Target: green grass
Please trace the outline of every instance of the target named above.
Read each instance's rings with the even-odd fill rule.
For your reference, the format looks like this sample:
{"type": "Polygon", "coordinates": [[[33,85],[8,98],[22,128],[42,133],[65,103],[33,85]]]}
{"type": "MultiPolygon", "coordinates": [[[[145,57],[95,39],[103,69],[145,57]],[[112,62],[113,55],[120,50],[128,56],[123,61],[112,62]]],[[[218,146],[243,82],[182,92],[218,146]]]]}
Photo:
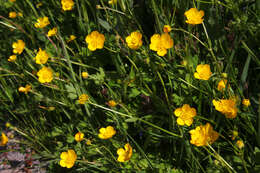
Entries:
{"type": "Polygon", "coordinates": [[[260,166],[260,108],[259,104],[260,98],[259,76],[260,64],[259,56],[260,6],[259,0],[217,0],[213,1],[185,0],[120,0],[112,6],[105,0],[94,1],[88,0],[74,0],[75,4],[72,11],[62,11],[61,2],[53,0],[39,1],[25,0],[12,3],[6,0],[0,0],[1,7],[0,12],[0,115],[1,124],[11,123],[14,130],[24,137],[23,144],[32,148],[41,161],[50,163],[47,169],[50,172],[171,172],[179,173],[186,172],[260,172],[260,166]],[[211,146],[199,147],[191,144],[189,131],[208,121],[221,136],[211,146]],[[150,39],[153,34],[161,34],[166,23],[172,27],[170,35],[174,42],[173,48],[168,49],[166,56],[158,56],[155,51],[149,49],[150,39]],[[50,56],[46,66],[54,70],[53,82],[41,84],[36,73],[44,66],[35,63],[34,57],[39,48],[46,50],[50,56]],[[232,96],[238,96],[237,106],[238,110],[236,118],[228,119],[214,108],[212,99],[227,99],[232,96]],[[196,109],[197,113],[191,126],[181,126],[177,124],[177,118],[173,112],[184,104],[188,104],[196,109]],[[95,30],[105,35],[104,48],[91,52],[85,40],[86,36],[95,30]],[[203,24],[190,25],[185,22],[184,12],[195,6],[205,12],[203,24]],[[78,156],[75,165],[70,169],[59,166],[60,154],[69,149],[74,149],[78,156]],[[139,31],[142,35],[143,45],[137,50],[130,49],[127,45],[125,39],[132,31],[139,31]],[[213,75],[206,81],[195,79],[194,73],[198,64],[209,64],[213,75]],[[8,62],[8,57],[12,55],[12,43],[19,39],[23,40],[27,47],[15,62],[8,62]],[[117,149],[123,147],[128,142],[133,148],[133,154],[130,160],[124,163],[117,162],[117,149]],[[116,135],[106,141],[98,137],[99,129],[111,125],[116,129],[116,135]],[[34,28],[37,18],[47,16],[51,24],[42,29],[34,28]],[[217,91],[217,84],[223,78],[222,73],[226,73],[229,87],[223,92],[217,91]],[[91,140],[92,145],[85,145],[86,141],[76,142],[73,136],[79,131],[84,132],[86,140],[91,140]],[[83,93],[88,94],[90,99],[85,105],[78,104],[77,99],[83,93]],[[30,84],[33,88],[28,94],[20,93],[17,88],[30,84]],[[7,14],[11,11],[22,12],[24,16],[10,19],[7,14]],[[58,32],[56,36],[48,38],[45,34],[54,27],[58,27],[58,32]],[[250,98],[251,106],[245,108],[242,104],[243,98],[250,98]],[[115,107],[108,107],[107,102],[113,99],[119,104],[115,107]],[[241,150],[236,144],[237,140],[242,140],[245,145],[241,150]],[[85,80],[80,74],[85,70],[90,76],[85,80]],[[239,132],[235,140],[230,139],[234,130],[239,132]],[[66,42],[71,34],[77,37],[74,41],[66,42]],[[36,7],[40,1],[42,6],[36,7]],[[184,60],[188,65],[183,65],[184,60]]]}

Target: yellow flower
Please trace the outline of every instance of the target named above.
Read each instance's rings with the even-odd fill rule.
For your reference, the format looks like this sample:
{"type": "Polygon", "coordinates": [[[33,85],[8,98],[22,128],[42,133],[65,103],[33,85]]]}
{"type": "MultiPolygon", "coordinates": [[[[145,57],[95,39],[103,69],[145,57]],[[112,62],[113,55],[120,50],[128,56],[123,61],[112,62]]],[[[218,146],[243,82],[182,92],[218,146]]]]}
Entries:
{"type": "Polygon", "coordinates": [[[163,30],[163,32],[167,33],[171,31],[173,29],[168,25],[164,25],[163,30]]]}
{"type": "Polygon", "coordinates": [[[83,140],[84,138],[84,133],[79,132],[77,133],[76,133],[74,138],[75,138],[76,141],[79,142],[83,140]]]}
{"type": "Polygon", "coordinates": [[[218,91],[222,91],[226,88],[227,82],[227,80],[226,79],[219,81],[219,82],[217,87],[218,91]]]}
{"type": "Polygon", "coordinates": [[[57,34],[57,27],[52,28],[54,29],[49,30],[47,36],[48,34],[48,38],[49,37],[53,36],[57,34]]]}
{"type": "Polygon", "coordinates": [[[232,130],[232,138],[230,139],[235,140],[236,137],[238,137],[238,132],[234,130],[233,132],[232,130]]]}
{"type": "Polygon", "coordinates": [[[196,70],[197,72],[194,73],[194,77],[201,80],[207,80],[211,77],[212,73],[210,69],[210,65],[206,64],[199,64],[201,65],[197,65],[196,70]]]}
{"type": "Polygon", "coordinates": [[[242,104],[246,107],[250,106],[251,104],[249,99],[243,99],[242,104]]]}
{"type": "Polygon", "coordinates": [[[89,100],[89,96],[87,94],[83,94],[81,95],[80,95],[78,100],[79,104],[85,104],[85,102],[89,100]]]}
{"type": "Polygon", "coordinates": [[[9,12],[9,18],[16,18],[17,17],[17,13],[15,12],[9,12]]]}
{"type": "Polygon", "coordinates": [[[19,12],[18,11],[18,15],[19,17],[23,17],[23,13],[19,12]]]}
{"type": "Polygon", "coordinates": [[[39,18],[37,19],[37,23],[36,23],[33,25],[37,28],[43,28],[50,24],[48,17],[44,16],[46,17],[39,18]]]}
{"type": "Polygon", "coordinates": [[[75,162],[77,158],[77,156],[74,150],[70,149],[66,152],[62,152],[60,156],[61,159],[59,163],[62,167],[72,168],[75,163],[75,162]]]}
{"type": "Polygon", "coordinates": [[[236,144],[240,150],[241,149],[244,147],[244,144],[242,140],[238,140],[236,143],[236,144]]]}
{"type": "Polygon", "coordinates": [[[190,9],[183,14],[187,17],[185,18],[187,18],[186,23],[194,25],[199,24],[201,24],[203,21],[204,11],[202,10],[198,11],[196,8],[192,8],[190,9]]]}
{"type": "Polygon", "coordinates": [[[86,145],[91,145],[91,140],[89,138],[86,142],[86,145]]]}
{"type": "Polygon", "coordinates": [[[19,87],[18,91],[21,92],[25,93],[26,95],[31,89],[31,85],[28,85],[28,84],[24,87],[19,87]]]}
{"type": "Polygon", "coordinates": [[[118,157],[117,161],[120,162],[124,162],[130,160],[130,159],[132,155],[132,148],[128,142],[127,144],[125,144],[124,148],[119,148],[117,151],[118,157]]]}
{"type": "Polygon", "coordinates": [[[13,51],[13,53],[17,54],[21,54],[23,51],[25,47],[25,42],[24,44],[23,40],[18,40],[18,41],[13,43],[12,45],[13,51]]]}
{"type": "Polygon", "coordinates": [[[8,128],[11,127],[11,124],[8,122],[7,121],[5,125],[7,129],[8,128]]]}
{"type": "Polygon", "coordinates": [[[159,56],[163,56],[167,53],[167,49],[169,49],[173,47],[173,41],[168,33],[163,33],[162,35],[156,34],[154,34],[151,38],[151,44],[149,46],[151,50],[156,51],[159,56]]]}
{"type": "Polygon", "coordinates": [[[206,125],[202,125],[198,126],[194,129],[190,130],[189,133],[191,134],[191,138],[190,143],[195,145],[198,146],[207,146],[207,144],[211,144],[218,139],[219,135],[216,131],[214,131],[212,126],[208,123],[206,125]]]}
{"type": "Polygon", "coordinates": [[[97,49],[102,49],[104,45],[105,38],[103,34],[101,34],[97,31],[94,31],[92,32],[88,35],[86,36],[85,40],[88,45],[88,49],[91,51],[95,51],[97,49]]]}
{"type": "Polygon", "coordinates": [[[193,117],[196,116],[196,110],[195,108],[191,108],[188,104],[184,104],[182,107],[178,108],[174,111],[174,115],[175,114],[177,118],[178,116],[177,121],[177,123],[180,125],[185,125],[190,126],[193,122],[193,117]]]}
{"type": "Polygon", "coordinates": [[[17,0],[8,0],[11,2],[15,2],[17,0]]]}
{"type": "Polygon", "coordinates": [[[137,49],[142,46],[142,34],[139,32],[133,32],[128,36],[126,37],[126,41],[128,45],[129,48],[133,49],[137,49]]]}
{"type": "Polygon", "coordinates": [[[70,42],[76,39],[76,36],[74,35],[70,35],[69,40],[66,42],[70,42]]]}
{"type": "Polygon", "coordinates": [[[2,131],[1,136],[0,140],[1,138],[0,142],[0,146],[5,146],[7,144],[8,140],[8,138],[5,134],[5,133],[4,134],[2,131]]]}
{"type": "Polygon", "coordinates": [[[62,8],[65,12],[66,11],[72,10],[72,9],[74,5],[74,4],[73,0],[61,0],[62,8]]]}
{"type": "Polygon", "coordinates": [[[89,77],[87,76],[89,76],[87,72],[82,72],[82,77],[85,79],[89,77]]]}
{"type": "Polygon", "coordinates": [[[235,103],[234,99],[221,99],[220,101],[216,101],[215,98],[212,102],[215,107],[216,110],[220,112],[226,116],[226,118],[235,118],[237,114],[236,101],[235,103]]]}
{"type": "Polygon", "coordinates": [[[110,100],[110,102],[109,100],[107,104],[109,105],[107,106],[114,107],[118,104],[113,100],[110,100]]]}
{"type": "Polygon", "coordinates": [[[109,0],[109,2],[107,3],[112,4],[116,4],[117,2],[117,0],[109,0]]]}
{"type": "Polygon", "coordinates": [[[9,62],[14,62],[17,58],[17,56],[15,55],[11,55],[8,59],[9,62]]]}
{"type": "Polygon", "coordinates": [[[115,129],[111,126],[107,126],[106,128],[100,128],[99,131],[99,135],[98,133],[99,138],[103,139],[107,139],[112,138],[112,135],[113,137],[116,133],[115,129]]]}
{"type": "Polygon", "coordinates": [[[40,83],[44,83],[48,82],[47,83],[52,81],[53,79],[53,74],[51,69],[47,67],[43,67],[42,69],[37,72],[37,76],[39,77],[38,79],[40,83]]]}
{"type": "Polygon", "coordinates": [[[227,76],[227,73],[223,73],[220,75],[224,78],[227,78],[228,74],[227,76]]]}
{"type": "Polygon", "coordinates": [[[36,62],[36,64],[45,64],[48,60],[49,56],[46,51],[45,51],[40,48],[39,49],[39,50],[35,58],[36,62]]]}

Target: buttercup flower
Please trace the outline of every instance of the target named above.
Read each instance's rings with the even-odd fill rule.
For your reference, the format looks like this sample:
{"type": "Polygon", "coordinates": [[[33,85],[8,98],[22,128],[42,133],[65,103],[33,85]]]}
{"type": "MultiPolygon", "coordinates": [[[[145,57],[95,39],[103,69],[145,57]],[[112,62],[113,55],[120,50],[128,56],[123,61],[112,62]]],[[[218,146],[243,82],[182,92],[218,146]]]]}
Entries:
{"type": "Polygon", "coordinates": [[[12,45],[13,51],[13,53],[17,54],[21,54],[23,51],[25,46],[25,42],[24,44],[23,40],[18,40],[18,41],[13,43],[12,45]]]}
{"type": "Polygon", "coordinates": [[[8,122],[7,121],[5,125],[7,129],[8,128],[11,127],[11,124],[8,122]]]}
{"type": "Polygon", "coordinates": [[[212,102],[215,107],[216,110],[220,112],[226,116],[226,118],[235,118],[237,114],[237,112],[236,103],[234,99],[222,99],[218,101],[216,101],[215,98],[212,102]]]}
{"type": "Polygon", "coordinates": [[[177,121],[177,123],[180,125],[185,125],[190,126],[193,122],[193,117],[196,116],[196,110],[195,108],[191,108],[188,104],[184,104],[182,107],[178,108],[174,111],[174,115],[175,114],[177,118],[178,116],[177,121]]]}
{"type": "Polygon", "coordinates": [[[117,151],[118,157],[117,161],[120,162],[124,162],[130,160],[130,159],[132,155],[132,148],[128,142],[127,144],[125,144],[124,148],[119,148],[117,151]]]}
{"type": "Polygon", "coordinates": [[[219,82],[217,87],[218,91],[222,91],[226,88],[227,82],[227,80],[226,79],[219,81],[219,82]]]}
{"type": "Polygon", "coordinates": [[[19,87],[18,91],[21,92],[25,93],[26,95],[31,89],[31,85],[28,85],[28,84],[24,87],[19,87]]]}
{"type": "Polygon", "coordinates": [[[7,144],[8,140],[8,138],[5,134],[5,133],[4,134],[2,131],[1,136],[0,140],[1,138],[0,142],[0,146],[5,146],[7,144]]]}
{"type": "Polygon", "coordinates": [[[202,10],[198,11],[196,8],[192,8],[190,9],[183,14],[187,17],[185,18],[187,18],[186,23],[194,25],[199,24],[201,24],[203,21],[204,11],[202,10]]]}
{"type": "Polygon", "coordinates": [[[39,50],[35,58],[37,64],[45,64],[48,60],[49,56],[46,51],[45,51],[40,48],[39,49],[39,50]]]}
{"type": "Polygon", "coordinates": [[[163,30],[163,32],[167,33],[171,31],[173,29],[168,25],[164,25],[163,30]]]}
{"type": "Polygon", "coordinates": [[[106,128],[100,128],[99,131],[99,135],[98,133],[99,138],[103,139],[107,139],[112,138],[112,135],[113,137],[116,133],[115,129],[111,126],[107,126],[106,128]]]}
{"type": "Polygon", "coordinates": [[[74,35],[70,35],[69,40],[68,38],[67,42],[70,42],[76,39],[76,36],[74,35]]]}
{"type": "Polygon", "coordinates": [[[62,8],[64,11],[72,10],[72,9],[74,5],[74,4],[73,0],[61,0],[62,8]]]}
{"type": "Polygon", "coordinates": [[[117,0],[109,0],[109,2],[107,3],[112,4],[116,4],[117,2],[117,0]]]}
{"type": "Polygon", "coordinates": [[[15,2],[17,0],[8,0],[11,2],[15,2]]]}
{"type": "Polygon", "coordinates": [[[87,72],[82,72],[82,77],[85,79],[89,77],[87,76],[89,76],[87,72]]]}
{"type": "Polygon", "coordinates": [[[235,140],[236,137],[238,137],[238,131],[234,130],[233,132],[232,130],[232,138],[230,139],[235,140]]]}
{"type": "Polygon", "coordinates": [[[49,30],[47,36],[48,34],[48,38],[49,37],[53,36],[57,34],[57,27],[52,28],[54,29],[49,30]]]}
{"type": "Polygon", "coordinates": [[[198,126],[194,129],[193,129],[188,132],[191,134],[191,138],[190,143],[195,145],[199,147],[200,146],[207,146],[207,144],[211,144],[218,139],[219,135],[216,131],[214,131],[212,126],[208,123],[206,125],[202,125],[198,126]]]}
{"type": "Polygon", "coordinates": [[[16,18],[17,17],[17,13],[15,12],[9,12],[9,18],[16,18]]]}
{"type": "Polygon", "coordinates": [[[92,32],[88,35],[86,36],[85,40],[88,45],[88,49],[91,51],[95,51],[97,49],[102,49],[104,45],[105,38],[103,34],[101,34],[97,31],[94,31],[92,32]]]}
{"type": "Polygon", "coordinates": [[[62,167],[72,168],[75,163],[75,162],[77,158],[77,156],[74,150],[70,149],[66,152],[62,152],[60,156],[61,159],[60,162],[59,162],[62,167]]]}
{"type": "Polygon", "coordinates": [[[48,17],[44,16],[46,17],[39,18],[37,19],[37,23],[36,23],[33,25],[37,28],[43,28],[50,24],[48,17]]]}
{"type": "Polygon", "coordinates": [[[206,64],[199,64],[201,65],[197,65],[196,70],[195,74],[194,72],[194,77],[201,80],[207,80],[211,77],[212,73],[210,69],[210,65],[206,64]]]}
{"type": "Polygon", "coordinates": [[[79,132],[77,133],[76,133],[74,138],[75,138],[76,141],[79,142],[83,140],[84,138],[84,133],[79,132]]]}
{"type": "Polygon", "coordinates": [[[87,94],[83,94],[81,95],[80,95],[78,100],[79,104],[85,104],[85,102],[89,100],[89,96],[87,94]]]}
{"type": "Polygon", "coordinates": [[[236,144],[240,150],[241,149],[244,147],[244,144],[242,140],[238,140],[236,143],[236,144]]]}
{"type": "Polygon", "coordinates": [[[133,49],[137,49],[142,46],[142,34],[139,32],[133,32],[128,36],[126,37],[126,41],[128,45],[129,48],[133,49]]]}
{"type": "Polygon", "coordinates": [[[11,55],[8,59],[9,62],[14,62],[17,58],[17,56],[15,55],[11,55]]]}
{"type": "Polygon", "coordinates": [[[109,105],[107,106],[114,107],[118,104],[113,100],[110,100],[110,102],[109,100],[107,104],[109,105]]]}
{"type": "Polygon", "coordinates": [[[47,83],[52,81],[53,79],[53,74],[51,69],[47,67],[43,67],[42,69],[37,72],[37,76],[39,77],[38,79],[40,83],[44,83],[48,82],[47,83]]]}
{"type": "Polygon", "coordinates": [[[173,47],[173,41],[168,33],[163,33],[162,35],[156,34],[154,34],[151,38],[151,44],[149,46],[151,50],[156,51],[159,56],[163,56],[167,53],[167,49],[169,49],[173,47]]]}
{"type": "Polygon", "coordinates": [[[243,99],[242,104],[246,107],[250,106],[251,104],[249,99],[243,99]]]}

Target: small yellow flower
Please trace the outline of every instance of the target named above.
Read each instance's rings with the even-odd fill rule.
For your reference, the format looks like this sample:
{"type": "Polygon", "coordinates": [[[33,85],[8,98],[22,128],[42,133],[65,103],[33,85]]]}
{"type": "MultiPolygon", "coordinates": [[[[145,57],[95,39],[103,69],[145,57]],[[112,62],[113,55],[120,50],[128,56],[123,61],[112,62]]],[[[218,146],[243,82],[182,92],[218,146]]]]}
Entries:
{"type": "Polygon", "coordinates": [[[227,78],[228,74],[227,76],[227,73],[223,73],[220,75],[224,78],[227,78]]]}
{"type": "Polygon", "coordinates": [[[44,16],[46,17],[39,18],[37,19],[37,23],[36,23],[33,25],[37,28],[43,28],[50,24],[48,17],[44,16]]]}
{"type": "Polygon", "coordinates": [[[24,87],[19,87],[18,91],[21,92],[25,93],[26,95],[31,89],[31,85],[28,85],[28,84],[24,87]]]}
{"type": "Polygon", "coordinates": [[[236,137],[238,137],[238,132],[234,130],[233,132],[232,130],[232,138],[230,139],[235,140],[236,137]]]}
{"type": "Polygon", "coordinates": [[[185,18],[187,18],[186,23],[194,25],[199,24],[201,24],[203,21],[204,11],[202,10],[198,11],[196,8],[192,8],[190,9],[183,14],[187,17],[185,18]]]}
{"type": "Polygon", "coordinates": [[[91,140],[89,138],[86,142],[86,145],[91,145],[91,140]]]}
{"type": "Polygon", "coordinates": [[[168,25],[164,25],[163,30],[163,32],[167,33],[171,31],[173,29],[168,25]]]}
{"type": "Polygon", "coordinates": [[[66,11],[72,10],[72,9],[74,5],[74,4],[73,0],[61,0],[62,8],[65,12],[66,11]]]}
{"type": "Polygon", "coordinates": [[[48,60],[49,56],[46,51],[41,49],[40,47],[39,50],[37,53],[36,58],[35,56],[36,64],[45,64],[48,60]]]}
{"type": "Polygon", "coordinates": [[[53,36],[57,34],[57,27],[52,28],[54,29],[49,30],[47,36],[48,34],[48,38],[49,37],[53,36]]]}
{"type": "Polygon", "coordinates": [[[244,142],[242,140],[238,140],[236,143],[236,144],[240,150],[241,149],[244,147],[244,142]]]}
{"type": "Polygon", "coordinates": [[[215,98],[212,102],[215,107],[216,110],[220,112],[226,116],[226,118],[235,118],[237,114],[236,101],[235,103],[234,99],[222,99],[218,101],[216,101],[215,98]]]}
{"type": "Polygon", "coordinates": [[[125,144],[124,148],[119,148],[117,151],[118,157],[117,161],[120,162],[124,162],[130,160],[130,159],[132,155],[132,148],[128,142],[127,144],[125,144]]]}
{"type": "Polygon", "coordinates": [[[246,107],[250,106],[251,104],[249,99],[243,99],[242,104],[246,107]]]}
{"type": "Polygon", "coordinates": [[[89,74],[86,72],[82,72],[82,78],[86,79],[87,77],[88,79],[89,74]]]}
{"type": "Polygon", "coordinates": [[[92,32],[88,35],[86,36],[85,40],[88,45],[88,49],[91,51],[95,51],[97,49],[102,49],[104,45],[105,38],[103,34],[101,34],[97,31],[94,31],[92,32]]]}
{"type": "Polygon", "coordinates": [[[84,133],[79,132],[77,133],[76,133],[74,138],[75,138],[76,141],[79,142],[83,140],[84,138],[84,133]]]}
{"type": "Polygon", "coordinates": [[[194,72],[194,77],[201,80],[209,80],[210,76],[211,78],[212,73],[210,69],[210,65],[206,64],[199,64],[201,65],[197,65],[196,70],[195,74],[194,72]]]}
{"type": "Polygon", "coordinates": [[[1,136],[0,140],[1,138],[0,142],[0,146],[5,146],[7,144],[8,140],[8,138],[5,134],[5,133],[4,134],[2,131],[1,136]]]}
{"type": "Polygon", "coordinates": [[[99,131],[99,135],[98,133],[99,138],[103,139],[107,139],[112,138],[112,135],[113,137],[116,133],[115,129],[111,126],[107,126],[106,128],[100,128],[99,131]]]}
{"type": "Polygon", "coordinates": [[[118,104],[113,100],[110,100],[110,102],[109,100],[107,104],[109,105],[107,106],[114,107],[118,104]]]}
{"type": "Polygon", "coordinates": [[[69,42],[70,42],[76,39],[76,36],[74,35],[70,35],[69,40],[66,41],[69,42]]]}
{"type": "Polygon", "coordinates": [[[59,163],[62,167],[72,168],[74,165],[77,158],[77,156],[74,150],[70,149],[66,152],[62,152],[60,156],[61,159],[59,163]]]}
{"type": "Polygon", "coordinates": [[[126,37],[126,41],[128,45],[128,47],[135,50],[136,49],[137,49],[142,46],[142,34],[139,32],[133,32],[128,36],[126,37]]]}
{"type": "Polygon", "coordinates": [[[15,2],[17,0],[8,0],[11,2],[15,2]]]}
{"type": "Polygon", "coordinates": [[[23,51],[25,47],[25,42],[24,44],[23,40],[18,40],[18,41],[13,43],[12,45],[13,51],[13,53],[17,54],[21,54],[23,51]]]}
{"type": "Polygon", "coordinates": [[[109,2],[107,3],[112,4],[116,4],[117,2],[117,0],[109,0],[109,2]]]}
{"type": "Polygon", "coordinates": [[[8,128],[12,126],[11,125],[8,121],[5,125],[7,129],[8,128]]]}
{"type": "Polygon", "coordinates": [[[84,94],[80,95],[78,100],[79,104],[84,104],[89,100],[89,96],[87,94],[84,94]]]}
{"type": "Polygon", "coordinates": [[[177,118],[177,123],[180,125],[185,125],[190,126],[193,122],[193,117],[196,116],[196,110],[195,108],[191,108],[188,104],[184,104],[182,107],[178,108],[174,111],[175,116],[179,118],[177,118]]]}
{"type": "Polygon", "coordinates": [[[156,34],[154,34],[151,38],[151,44],[149,46],[151,50],[156,51],[159,56],[163,56],[167,53],[167,49],[169,49],[173,47],[173,41],[168,33],[163,33],[162,35],[156,34]]]}
{"type": "Polygon", "coordinates": [[[39,77],[38,79],[40,83],[47,83],[52,81],[53,79],[53,74],[51,69],[47,67],[43,67],[42,69],[37,72],[37,76],[39,77]]]}
{"type": "Polygon", "coordinates": [[[18,15],[19,17],[23,17],[23,13],[19,12],[18,11],[18,15]]]}
{"type": "Polygon", "coordinates": [[[17,17],[17,13],[15,12],[9,12],[9,18],[16,18],[17,17]]]}
{"type": "Polygon", "coordinates": [[[214,131],[212,126],[208,123],[206,125],[202,125],[198,126],[194,129],[190,130],[189,133],[191,134],[191,138],[190,143],[195,145],[199,147],[200,146],[208,146],[206,145],[211,144],[218,139],[219,135],[216,131],[214,131]]]}
{"type": "Polygon", "coordinates": [[[11,55],[8,59],[9,62],[15,62],[17,58],[17,56],[15,55],[11,55]]]}
{"type": "Polygon", "coordinates": [[[219,81],[219,82],[217,87],[218,91],[222,91],[226,88],[227,82],[227,80],[226,79],[219,81]]]}
{"type": "Polygon", "coordinates": [[[38,8],[42,6],[43,4],[44,3],[40,2],[36,4],[37,9],[38,8]]]}

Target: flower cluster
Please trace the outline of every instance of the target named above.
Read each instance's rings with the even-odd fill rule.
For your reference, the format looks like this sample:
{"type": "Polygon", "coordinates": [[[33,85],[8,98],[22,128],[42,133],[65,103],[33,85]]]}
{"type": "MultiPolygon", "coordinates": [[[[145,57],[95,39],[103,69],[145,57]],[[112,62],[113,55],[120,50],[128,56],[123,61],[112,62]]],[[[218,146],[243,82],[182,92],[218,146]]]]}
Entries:
{"type": "Polygon", "coordinates": [[[62,167],[65,167],[70,168],[74,166],[72,165],[74,165],[77,158],[77,156],[74,150],[70,149],[66,152],[62,152],[60,156],[61,159],[60,162],[59,162],[62,167]]]}
{"type": "Polygon", "coordinates": [[[46,17],[39,18],[37,19],[37,23],[36,23],[33,25],[37,28],[43,28],[50,24],[48,17],[44,16],[46,17]]]}
{"type": "Polygon", "coordinates": [[[116,133],[115,129],[111,126],[107,126],[106,128],[100,128],[99,131],[99,135],[98,133],[99,138],[104,139],[108,139],[114,136],[116,133]]]}
{"type": "Polygon", "coordinates": [[[178,108],[174,111],[174,115],[175,114],[177,118],[178,116],[177,121],[177,123],[180,125],[185,125],[190,126],[193,122],[193,117],[196,116],[196,110],[195,108],[191,108],[188,104],[184,104],[182,107],[178,108]]]}
{"type": "Polygon", "coordinates": [[[72,10],[72,9],[74,5],[74,1],[72,0],[61,0],[62,8],[65,12],[66,11],[72,10]]]}
{"type": "Polygon", "coordinates": [[[234,99],[222,99],[218,101],[214,99],[212,102],[215,107],[216,110],[220,112],[226,116],[226,118],[235,118],[237,114],[237,112],[236,103],[234,99]]]}
{"type": "Polygon", "coordinates": [[[45,64],[48,60],[49,56],[46,51],[45,51],[40,48],[39,49],[39,50],[35,58],[36,62],[36,64],[45,64]]]}
{"type": "Polygon", "coordinates": [[[139,32],[133,32],[128,36],[126,37],[126,41],[129,48],[134,49],[134,50],[137,49],[142,46],[142,34],[139,32]]]}
{"type": "Polygon", "coordinates": [[[168,33],[163,33],[162,35],[158,34],[154,34],[151,38],[151,44],[149,46],[151,50],[156,51],[159,56],[163,56],[167,53],[167,49],[169,49],[173,47],[173,41],[168,33]]]}
{"type": "Polygon", "coordinates": [[[211,144],[218,139],[219,135],[216,131],[214,131],[212,126],[208,123],[206,125],[202,125],[198,126],[194,129],[190,130],[189,133],[191,134],[191,138],[190,143],[195,145],[199,147],[200,146],[208,146],[206,145],[211,144]]]}
{"type": "Polygon", "coordinates": [[[88,35],[86,36],[85,40],[88,45],[88,49],[91,51],[95,51],[97,49],[102,49],[104,45],[105,38],[103,34],[101,34],[97,31],[94,31],[92,32],[88,35]]]}

